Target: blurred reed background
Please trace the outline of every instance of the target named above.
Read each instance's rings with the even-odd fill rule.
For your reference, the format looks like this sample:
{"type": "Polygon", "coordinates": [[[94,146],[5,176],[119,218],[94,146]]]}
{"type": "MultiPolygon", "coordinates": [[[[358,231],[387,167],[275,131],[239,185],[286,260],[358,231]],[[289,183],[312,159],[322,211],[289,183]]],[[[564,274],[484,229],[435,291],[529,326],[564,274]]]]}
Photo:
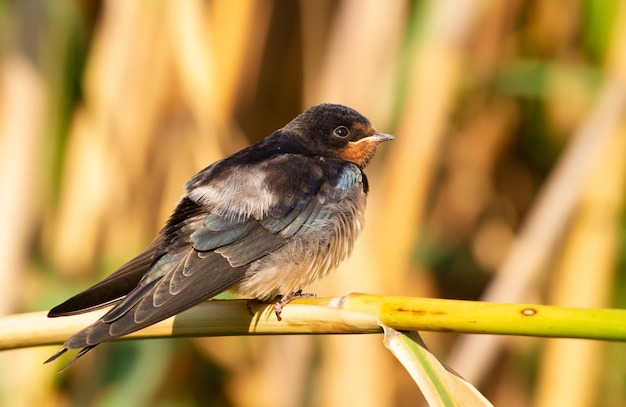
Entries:
{"type": "MultiPolygon", "coordinates": [[[[103,277],[141,250],[156,234],[174,206],[187,179],[208,164],[269,134],[310,105],[325,102],[345,103],[367,115],[379,130],[396,134],[398,139],[382,147],[367,171],[371,185],[366,227],[351,258],[335,275],[309,289],[324,297],[356,291],[392,295],[477,299],[485,292],[500,300],[591,307],[626,306],[625,218],[626,124],[622,97],[626,80],[626,3],[615,1],[377,1],[373,0],[231,1],[0,1],[0,313],[45,310],[103,277]],[[568,146],[580,143],[584,134],[595,143],[559,175],[553,175],[568,146]],[[563,222],[529,222],[527,215],[551,208],[563,222]],[[516,273],[488,289],[507,260],[516,273]],[[519,236],[525,226],[542,239],[534,247],[519,236]],[[548,179],[553,194],[539,201],[548,179]],[[515,246],[520,248],[522,263],[509,256],[515,246]],[[606,89],[615,95],[600,103],[606,89]]],[[[383,348],[381,335],[361,336],[215,338],[139,341],[103,345],[62,374],[42,363],[57,347],[27,349],[0,353],[0,406],[412,406],[420,403],[421,394],[397,361],[383,348]]],[[[453,367],[477,385],[496,406],[626,405],[626,344],[528,338],[499,338],[485,359],[449,334],[424,334],[427,344],[443,359],[452,351],[453,367]]]]}

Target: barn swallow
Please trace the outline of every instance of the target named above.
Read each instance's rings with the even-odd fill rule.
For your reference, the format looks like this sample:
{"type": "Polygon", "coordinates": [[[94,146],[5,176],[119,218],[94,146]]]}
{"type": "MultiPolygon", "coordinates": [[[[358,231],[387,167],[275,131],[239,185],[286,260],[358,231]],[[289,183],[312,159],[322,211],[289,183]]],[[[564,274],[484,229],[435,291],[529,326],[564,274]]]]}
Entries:
{"type": "MultiPolygon", "coordinates": [[[[246,298],[268,301],[280,296],[288,300],[303,287],[327,274],[349,255],[362,228],[368,181],[363,171],[381,142],[394,139],[393,135],[377,132],[366,117],[343,105],[323,104],[310,108],[280,129],[258,142],[203,169],[186,184],[186,190],[163,229],[146,249],[105,279],[52,309],[47,316],[56,317],[78,314],[115,304],[103,317],[69,338],[62,349],[44,363],[51,362],[70,349],[81,349],[68,366],[100,343],[141,329],[173,316],[229,289],[246,298]]],[[[276,304],[277,316],[286,301],[276,304]]]]}

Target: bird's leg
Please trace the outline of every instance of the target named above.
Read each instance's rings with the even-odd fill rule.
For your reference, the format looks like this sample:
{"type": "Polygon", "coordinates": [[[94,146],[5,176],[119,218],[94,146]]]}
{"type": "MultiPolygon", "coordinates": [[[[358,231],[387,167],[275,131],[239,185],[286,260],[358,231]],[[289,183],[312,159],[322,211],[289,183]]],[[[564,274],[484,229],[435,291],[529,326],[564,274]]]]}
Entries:
{"type": "Polygon", "coordinates": [[[294,299],[301,298],[307,298],[316,297],[316,294],[312,293],[302,293],[301,289],[297,291],[287,295],[283,296],[280,301],[276,302],[274,305],[274,310],[278,320],[282,320],[280,315],[284,306],[286,305],[294,299]]]}

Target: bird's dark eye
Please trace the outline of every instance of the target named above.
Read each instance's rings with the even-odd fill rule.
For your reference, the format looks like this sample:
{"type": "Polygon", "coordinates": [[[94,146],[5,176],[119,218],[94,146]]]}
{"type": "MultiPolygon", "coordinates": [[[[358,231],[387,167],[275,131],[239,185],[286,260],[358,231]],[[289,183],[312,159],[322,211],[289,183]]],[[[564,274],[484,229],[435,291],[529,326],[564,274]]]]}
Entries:
{"type": "Polygon", "coordinates": [[[348,129],[344,126],[339,126],[334,130],[333,134],[338,137],[343,138],[347,137],[349,134],[350,133],[348,129]]]}

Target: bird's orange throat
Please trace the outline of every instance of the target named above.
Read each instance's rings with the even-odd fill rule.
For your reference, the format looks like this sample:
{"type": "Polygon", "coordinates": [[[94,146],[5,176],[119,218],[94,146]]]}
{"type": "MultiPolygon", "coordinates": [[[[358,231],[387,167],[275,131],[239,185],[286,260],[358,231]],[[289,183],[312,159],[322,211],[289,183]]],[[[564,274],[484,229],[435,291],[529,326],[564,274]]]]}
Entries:
{"type": "Polygon", "coordinates": [[[339,154],[339,156],[343,159],[354,163],[361,168],[365,168],[373,156],[380,142],[379,140],[374,140],[369,137],[366,137],[354,142],[349,142],[347,146],[343,148],[339,154]]]}

